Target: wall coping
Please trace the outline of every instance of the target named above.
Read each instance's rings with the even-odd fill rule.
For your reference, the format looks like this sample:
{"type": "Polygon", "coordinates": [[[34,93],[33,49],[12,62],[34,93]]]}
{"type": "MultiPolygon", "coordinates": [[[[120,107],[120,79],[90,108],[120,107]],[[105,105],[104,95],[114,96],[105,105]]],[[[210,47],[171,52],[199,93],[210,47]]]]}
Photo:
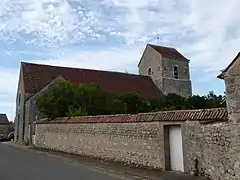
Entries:
{"type": "Polygon", "coordinates": [[[128,114],[103,115],[92,116],[72,117],[64,117],[56,118],[55,120],[43,119],[37,121],[36,123],[39,124],[69,124],[92,123],[138,123],[142,122],[165,121],[212,121],[210,122],[217,121],[227,121],[228,119],[228,113],[226,108],[215,108],[213,109],[208,109],[188,110],[166,111],[154,112],[150,113],[128,114]]]}

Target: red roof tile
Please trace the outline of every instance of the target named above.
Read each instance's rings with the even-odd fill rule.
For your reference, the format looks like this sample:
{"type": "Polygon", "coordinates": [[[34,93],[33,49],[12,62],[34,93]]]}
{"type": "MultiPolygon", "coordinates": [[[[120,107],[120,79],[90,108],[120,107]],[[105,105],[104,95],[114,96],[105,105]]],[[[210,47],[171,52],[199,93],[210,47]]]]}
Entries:
{"type": "Polygon", "coordinates": [[[162,92],[158,90],[158,89],[149,76],[143,76],[131,74],[116,72],[87,69],[74,68],[53,66],[36,64],[22,62],[21,66],[22,70],[25,89],[26,92],[35,94],[59,76],[61,76],[65,79],[74,83],[94,84],[97,85],[107,91],[112,92],[118,93],[127,92],[135,92],[144,98],[148,99],[152,99],[162,97],[162,92]]]}
{"type": "Polygon", "coordinates": [[[148,44],[149,46],[158,52],[164,57],[173,58],[188,60],[186,57],[185,57],[179,52],[174,48],[161,46],[156,45],[148,44]]]}
{"type": "Polygon", "coordinates": [[[222,121],[227,121],[228,119],[228,113],[226,108],[217,108],[215,109],[208,109],[188,110],[168,111],[164,111],[149,113],[144,113],[129,115],[131,114],[125,114],[105,115],[91,116],[73,117],[71,118],[67,117],[63,117],[57,118],[54,120],[43,119],[36,122],[39,124],[60,124],[89,123],[132,123],[143,122],[166,121],[197,121],[202,122],[207,121],[211,122],[222,121]]]}
{"type": "Polygon", "coordinates": [[[139,114],[139,118],[143,117],[144,120],[146,116],[152,116],[152,120],[155,121],[183,121],[187,120],[191,121],[192,120],[196,121],[207,120],[227,120],[228,118],[228,113],[226,108],[215,108],[211,109],[204,109],[190,110],[186,110],[168,111],[162,111],[154,113],[147,113],[139,114]]]}

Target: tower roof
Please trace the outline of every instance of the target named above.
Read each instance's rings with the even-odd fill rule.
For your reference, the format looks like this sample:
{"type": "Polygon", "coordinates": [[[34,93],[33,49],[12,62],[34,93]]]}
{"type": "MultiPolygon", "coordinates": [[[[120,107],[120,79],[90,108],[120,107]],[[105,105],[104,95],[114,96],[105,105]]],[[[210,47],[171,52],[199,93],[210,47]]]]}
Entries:
{"type": "Polygon", "coordinates": [[[185,57],[179,52],[174,48],[171,47],[161,46],[151,44],[147,44],[156,51],[160,53],[163,57],[183,59],[187,60],[189,60],[185,57]]]}
{"type": "MultiPolygon", "coordinates": [[[[178,51],[174,48],[170,47],[162,46],[150,44],[147,44],[145,49],[143,53],[144,54],[147,48],[150,47],[160,54],[164,57],[168,58],[172,59],[171,58],[184,60],[189,61],[191,61],[184,56],[178,51]]],[[[142,58],[141,58],[140,62],[139,60],[138,66],[140,65],[142,58]]]]}

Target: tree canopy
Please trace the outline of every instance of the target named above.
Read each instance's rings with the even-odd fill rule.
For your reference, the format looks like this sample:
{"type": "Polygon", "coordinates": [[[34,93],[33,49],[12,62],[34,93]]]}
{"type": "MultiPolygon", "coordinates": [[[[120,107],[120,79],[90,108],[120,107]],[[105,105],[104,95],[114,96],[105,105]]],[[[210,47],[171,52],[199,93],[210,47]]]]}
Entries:
{"type": "Polygon", "coordinates": [[[215,95],[213,91],[210,91],[208,95],[204,96],[194,95],[188,98],[184,98],[176,94],[167,94],[164,98],[160,99],[150,100],[146,100],[142,98],[136,93],[111,93],[103,90],[99,87],[94,85],[84,84],[76,84],[69,82],[62,82],[57,84],[53,87],[40,94],[36,102],[37,108],[39,112],[45,115],[49,118],[53,118],[67,116],[76,116],[112,114],[134,114],[144,112],[149,112],[165,110],[197,109],[214,108],[225,107],[226,105],[224,96],[219,95],[215,95]]]}

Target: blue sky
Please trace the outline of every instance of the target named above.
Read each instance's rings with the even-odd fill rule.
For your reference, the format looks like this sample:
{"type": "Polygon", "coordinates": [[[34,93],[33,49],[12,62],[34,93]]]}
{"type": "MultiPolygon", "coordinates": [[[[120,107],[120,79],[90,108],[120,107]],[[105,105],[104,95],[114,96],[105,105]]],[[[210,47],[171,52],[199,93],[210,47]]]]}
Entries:
{"type": "Polygon", "coordinates": [[[157,43],[157,37],[161,38],[159,44],[174,47],[191,60],[191,74],[194,93],[202,95],[213,89],[218,95],[224,93],[224,83],[216,78],[217,74],[239,53],[240,37],[240,17],[238,13],[240,5],[240,0],[172,0],[147,0],[143,1],[135,0],[0,0],[0,112],[7,113],[9,119],[13,121],[15,110],[15,100],[20,62],[24,61],[56,65],[89,68],[137,73],[137,64],[147,43],[157,43]]]}

